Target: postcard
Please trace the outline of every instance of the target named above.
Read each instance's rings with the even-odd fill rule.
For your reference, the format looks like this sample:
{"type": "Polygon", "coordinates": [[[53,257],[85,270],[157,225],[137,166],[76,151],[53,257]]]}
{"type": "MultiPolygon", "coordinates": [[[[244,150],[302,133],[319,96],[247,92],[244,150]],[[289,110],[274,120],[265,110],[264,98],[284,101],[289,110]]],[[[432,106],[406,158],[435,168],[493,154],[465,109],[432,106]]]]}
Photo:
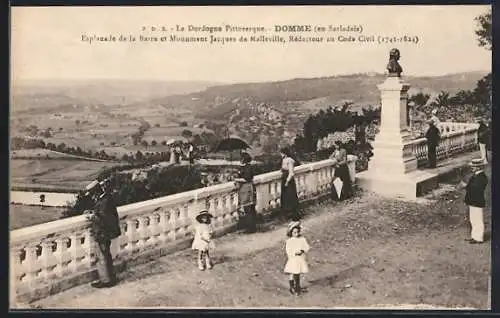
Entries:
{"type": "Polygon", "coordinates": [[[247,6],[11,7],[10,202],[10,308],[15,309],[331,309],[490,309],[491,303],[491,80],[492,65],[491,5],[404,6],[247,6]]]}

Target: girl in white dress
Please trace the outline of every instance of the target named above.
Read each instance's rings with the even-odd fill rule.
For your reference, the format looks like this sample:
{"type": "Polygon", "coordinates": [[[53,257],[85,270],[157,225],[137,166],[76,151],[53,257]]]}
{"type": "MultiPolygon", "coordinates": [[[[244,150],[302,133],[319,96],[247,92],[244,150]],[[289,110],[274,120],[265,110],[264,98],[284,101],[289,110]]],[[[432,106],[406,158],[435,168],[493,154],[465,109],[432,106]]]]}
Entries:
{"type": "Polygon", "coordinates": [[[207,211],[203,209],[196,217],[196,221],[198,222],[195,227],[195,232],[194,239],[192,245],[192,249],[198,251],[198,266],[200,270],[212,269],[212,264],[209,253],[209,249],[214,249],[214,244],[212,240],[212,231],[210,226],[213,216],[207,211]]]}
{"type": "Polygon", "coordinates": [[[301,222],[296,221],[289,224],[287,232],[288,239],[287,239],[285,248],[288,260],[285,266],[284,272],[289,274],[290,293],[297,295],[300,295],[301,291],[300,282],[300,274],[309,272],[305,254],[309,251],[310,247],[305,237],[301,236],[301,222]]]}

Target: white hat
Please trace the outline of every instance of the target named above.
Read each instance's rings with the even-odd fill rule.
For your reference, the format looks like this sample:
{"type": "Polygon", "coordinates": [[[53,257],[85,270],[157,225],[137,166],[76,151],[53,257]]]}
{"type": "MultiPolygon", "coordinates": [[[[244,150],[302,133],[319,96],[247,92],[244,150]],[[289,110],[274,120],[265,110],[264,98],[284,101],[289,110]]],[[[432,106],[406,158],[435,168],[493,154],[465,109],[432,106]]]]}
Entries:
{"type": "Polygon", "coordinates": [[[472,159],[469,165],[472,167],[476,167],[480,168],[485,166],[486,165],[482,159],[478,158],[473,158],[475,159],[472,159]]]}
{"type": "Polygon", "coordinates": [[[292,221],[288,226],[287,231],[287,235],[290,236],[293,229],[296,228],[300,228],[301,226],[301,222],[299,221],[292,221]]]}
{"type": "Polygon", "coordinates": [[[98,185],[99,185],[99,182],[96,180],[93,181],[89,184],[86,186],[85,190],[89,191],[91,190],[98,185]]]}

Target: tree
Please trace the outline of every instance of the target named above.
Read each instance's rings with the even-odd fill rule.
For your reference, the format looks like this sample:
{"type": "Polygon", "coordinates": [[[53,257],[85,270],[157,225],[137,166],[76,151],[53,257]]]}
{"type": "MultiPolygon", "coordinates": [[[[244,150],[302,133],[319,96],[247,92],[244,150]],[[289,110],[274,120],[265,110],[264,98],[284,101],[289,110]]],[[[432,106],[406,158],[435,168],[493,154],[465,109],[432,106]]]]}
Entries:
{"type": "Polygon", "coordinates": [[[432,103],[433,106],[436,107],[445,107],[449,105],[449,93],[444,91],[441,91],[432,103]]]}
{"type": "Polygon", "coordinates": [[[195,134],[193,137],[193,143],[196,145],[200,145],[204,142],[203,141],[200,135],[199,134],[195,134]]]}
{"type": "Polygon", "coordinates": [[[157,145],[157,141],[156,140],[152,140],[151,143],[152,146],[156,146],[157,145]]]}
{"type": "Polygon", "coordinates": [[[409,100],[410,102],[414,102],[416,106],[421,106],[419,107],[426,105],[429,99],[430,99],[430,95],[429,94],[425,94],[421,92],[417,93],[417,94],[410,96],[409,100]]]}
{"type": "Polygon", "coordinates": [[[475,18],[477,24],[477,28],[475,31],[475,33],[478,38],[478,45],[487,49],[491,51],[492,47],[492,14],[490,9],[488,12],[475,18]]]}
{"type": "Polygon", "coordinates": [[[42,131],[42,136],[46,138],[48,138],[52,137],[52,134],[50,129],[46,129],[43,133],[42,131]]]}
{"type": "Polygon", "coordinates": [[[184,121],[180,123],[180,126],[183,127],[187,127],[187,125],[188,125],[186,121],[184,121]]]}
{"type": "Polygon", "coordinates": [[[449,104],[452,105],[463,105],[472,104],[475,102],[474,98],[474,94],[469,90],[461,90],[458,92],[453,96],[449,99],[449,104]]]}
{"type": "Polygon", "coordinates": [[[477,85],[473,92],[474,98],[476,102],[477,103],[483,105],[487,105],[491,104],[492,81],[492,73],[490,73],[484,77],[477,82],[477,85]]]}
{"type": "Polygon", "coordinates": [[[50,142],[48,144],[47,142],[46,148],[50,150],[56,150],[57,148],[57,147],[54,143],[50,142]]]}
{"type": "Polygon", "coordinates": [[[66,149],[66,144],[64,143],[60,143],[57,147],[57,151],[62,152],[64,152],[66,149]]]}
{"type": "Polygon", "coordinates": [[[189,138],[193,136],[193,135],[192,131],[191,131],[187,129],[183,130],[181,134],[183,138],[184,137],[185,138],[189,138]]]}

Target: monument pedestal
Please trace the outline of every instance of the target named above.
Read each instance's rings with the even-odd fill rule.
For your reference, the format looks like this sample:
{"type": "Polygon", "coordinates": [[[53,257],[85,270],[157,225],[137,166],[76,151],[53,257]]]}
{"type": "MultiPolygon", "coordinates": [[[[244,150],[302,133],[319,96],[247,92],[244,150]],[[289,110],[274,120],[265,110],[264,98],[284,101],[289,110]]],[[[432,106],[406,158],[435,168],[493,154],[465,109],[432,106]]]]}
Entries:
{"type": "Polygon", "coordinates": [[[438,175],[421,170],[417,170],[407,174],[401,175],[392,175],[389,171],[386,175],[374,173],[369,170],[356,174],[356,182],[362,189],[374,192],[381,195],[393,198],[404,199],[414,199],[437,188],[438,186],[438,175]]]}
{"type": "Polygon", "coordinates": [[[368,170],[357,174],[357,183],[363,188],[386,196],[413,199],[437,187],[438,176],[425,171],[417,170],[417,160],[409,146],[405,146],[410,140],[407,122],[408,117],[407,108],[408,92],[410,85],[397,77],[388,77],[384,83],[378,85],[381,95],[381,122],[380,131],[372,145],[374,156],[370,159],[368,170]]]}

